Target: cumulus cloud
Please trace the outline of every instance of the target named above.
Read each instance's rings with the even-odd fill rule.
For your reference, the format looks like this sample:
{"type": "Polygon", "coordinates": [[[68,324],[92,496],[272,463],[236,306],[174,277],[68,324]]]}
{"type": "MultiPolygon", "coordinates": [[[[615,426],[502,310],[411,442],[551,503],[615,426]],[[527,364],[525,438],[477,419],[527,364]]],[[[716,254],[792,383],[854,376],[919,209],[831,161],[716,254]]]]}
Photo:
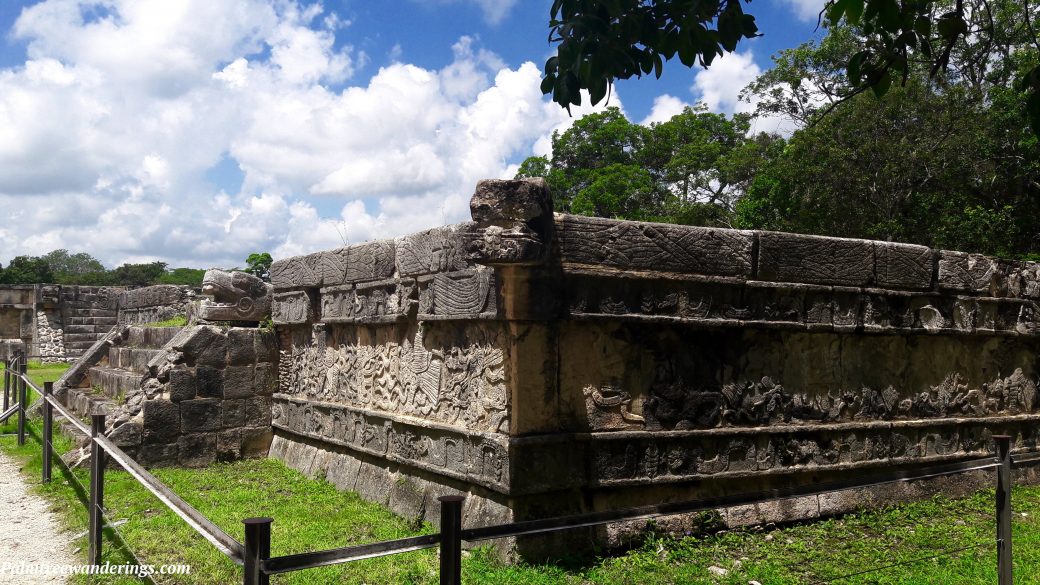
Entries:
{"type": "Polygon", "coordinates": [[[669,120],[676,115],[681,113],[685,107],[690,105],[677,97],[666,94],[655,98],[650,112],[640,123],[648,126],[652,123],[659,122],[664,122],[669,120]]]}
{"type": "MultiPolygon", "coordinates": [[[[334,42],[349,24],[317,5],[284,0],[207,1],[47,0],[24,10],[11,34],[28,44],[25,64],[0,70],[0,204],[14,225],[31,227],[31,234],[0,226],[0,259],[62,247],[90,251],[107,263],[161,259],[176,265],[235,265],[250,252],[267,250],[279,257],[403,233],[468,217],[468,197],[478,179],[510,176],[516,160],[545,145],[548,133],[573,123],[564,110],[542,98],[539,69],[531,62],[511,70],[473,38],[459,39],[448,66],[433,70],[396,62],[382,68],[363,83],[351,83],[365,56],[351,46],[334,42]],[[243,184],[222,190],[206,177],[217,165],[239,168],[243,184]]],[[[481,2],[490,18],[506,13],[513,2],[481,2]]]]}
{"type": "Polygon", "coordinates": [[[828,0],[784,0],[784,4],[788,5],[798,18],[805,21],[814,21],[818,20],[821,11],[828,0]]]}

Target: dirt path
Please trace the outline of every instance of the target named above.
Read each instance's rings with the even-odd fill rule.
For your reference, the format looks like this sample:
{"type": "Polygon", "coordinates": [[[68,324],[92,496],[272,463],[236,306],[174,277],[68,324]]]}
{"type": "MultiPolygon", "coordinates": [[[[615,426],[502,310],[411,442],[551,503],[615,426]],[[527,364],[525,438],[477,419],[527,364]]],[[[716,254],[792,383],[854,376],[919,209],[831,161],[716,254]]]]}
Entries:
{"type": "Polygon", "coordinates": [[[12,575],[8,567],[25,564],[66,565],[77,565],[84,562],[73,555],[70,543],[72,534],[61,531],[59,521],[48,509],[48,502],[40,496],[30,493],[30,485],[19,472],[19,464],[0,451],[0,584],[49,584],[66,583],[68,578],[61,576],[35,575],[12,575]]]}

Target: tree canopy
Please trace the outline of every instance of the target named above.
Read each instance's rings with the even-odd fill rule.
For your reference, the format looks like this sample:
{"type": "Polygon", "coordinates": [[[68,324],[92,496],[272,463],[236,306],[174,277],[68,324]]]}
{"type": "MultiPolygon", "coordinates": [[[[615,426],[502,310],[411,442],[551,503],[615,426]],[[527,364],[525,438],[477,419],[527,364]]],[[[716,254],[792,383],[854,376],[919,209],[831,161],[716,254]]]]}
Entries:
{"type": "MultiPolygon", "coordinates": [[[[685,66],[710,66],[714,58],[736,50],[740,42],[759,35],[754,15],[745,12],[743,4],[751,5],[751,0],[554,0],[550,9],[549,40],[557,52],[546,61],[541,89],[563,107],[582,104],[581,90],[586,90],[593,105],[605,99],[614,81],[651,74],[661,77],[665,63],[677,56],[685,66]]],[[[915,70],[923,66],[930,77],[971,74],[953,65],[958,54],[977,71],[986,71],[988,61],[999,54],[1009,29],[997,26],[997,20],[1017,21],[1013,33],[1040,47],[1034,24],[1038,12],[1027,3],[997,0],[828,0],[820,16],[820,23],[833,29],[842,26],[854,27],[861,42],[836,65],[842,69],[849,86],[835,97],[844,100],[868,90],[881,97],[894,85],[905,85],[915,70]]],[[[1035,61],[1022,69],[1015,88],[1026,93],[1025,110],[1035,133],[1040,136],[1040,64],[1035,61]]]]}
{"type": "Polygon", "coordinates": [[[552,156],[530,158],[520,166],[520,176],[545,176],[552,187],[559,211],[600,216],[892,240],[1013,257],[1040,258],[1040,143],[1030,127],[1032,95],[1020,83],[1038,63],[1038,50],[1025,26],[1024,4],[1010,1],[975,5],[992,10],[989,26],[994,40],[985,53],[964,42],[950,49],[947,70],[936,73],[925,59],[909,63],[904,78],[879,97],[875,92],[859,92],[845,65],[872,43],[861,27],[844,24],[828,28],[826,37],[777,54],[774,66],[745,89],[743,96],[757,105],[756,116],[788,117],[799,127],[789,138],[749,132],[749,116],[712,114],[701,108],[689,109],[668,121],[646,127],[631,123],[615,108],[577,120],[571,129],[554,135],[552,156]]]}

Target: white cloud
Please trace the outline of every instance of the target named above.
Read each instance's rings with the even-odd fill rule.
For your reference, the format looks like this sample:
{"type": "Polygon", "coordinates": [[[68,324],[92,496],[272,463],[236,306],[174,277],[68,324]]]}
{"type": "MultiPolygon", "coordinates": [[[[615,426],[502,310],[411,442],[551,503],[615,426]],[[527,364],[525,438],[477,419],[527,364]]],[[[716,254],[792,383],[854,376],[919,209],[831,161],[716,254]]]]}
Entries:
{"type": "Polygon", "coordinates": [[[697,72],[691,89],[711,111],[722,112],[730,114],[753,109],[749,104],[742,102],[739,98],[739,92],[761,74],[761,69],[755,62],[751,50],[741,53],[728,53],[715,59],[710,66],[697,72]]]}
{"type": "Polygon", "coordinates": [[[664,122],[669,120],[676,115],[681,113],[685,107],[691,105],[676,97],[667,94],[655,97],[651,110],[647,116],[640,124],[648,126],[652,123],[657,122],[664,122]]]}
{"type": "Polygon", "coordinates": [[[800,19],[806,21],[817,21],[822,10],[827,0],[783,0],[796,15],[800,19]]]}
{"type": "MultiPolygon", "coordinates": [[[[23,66],[0,69],[0,206],[13,222],[0,228],[1,261],[19,254],[40,254],[59,247],[91,252],[107,263],[161,259],[175,265],[235,265],[252,251],[267,250],[279,257],[408,232],[468,217],[468,199],[478,179],[512,176],[515,161],[547,143],[547,134],[574,121],[540,94],[540,69],[530,62],[511,70],[472,37],[458,40],[451,63],[438,71],[394,62],[361,84],[349,84],[364,55],[334,40],[349,24],[317,5],[285,0],[206,1],[46,0],[23,11],[12,34],[27,43],[28,58],[23,66]],[[211,185],[206,173],[230,161],[243,175],[241,191],[223,192],[211,185]]],[[[490,18],[505,14],[514,2],[480,2],[490,18]]]]}
{"type": "MultiPolygon", "coordinates": [[[[731,115],[735,113],[754,113],[758,100],[753,96],[749,102],[740,99],[740,92],[763,72],[755,62],[753,53],[749,50],[742,53],[728,53],[715,59],[709,68],[698,71],[695,76],[691,92],[712,111],[731,115]]],[[[796,128],[796,124],[789,119],[775,116],[760,116],[752,120],[751,132],[771,132],[789,136],[796,128]]]]}

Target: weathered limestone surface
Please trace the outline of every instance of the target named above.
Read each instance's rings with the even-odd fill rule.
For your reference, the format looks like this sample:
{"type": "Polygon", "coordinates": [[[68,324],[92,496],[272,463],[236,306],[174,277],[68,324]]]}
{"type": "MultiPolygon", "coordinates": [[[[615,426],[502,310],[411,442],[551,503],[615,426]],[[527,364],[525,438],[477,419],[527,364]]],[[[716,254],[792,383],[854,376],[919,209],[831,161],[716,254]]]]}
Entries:
{"type": "MultiPolygon", "coordinates": [[[[1011,433],[1019,450],[1036,448],[1040,426],[1037,356],[1040,345],[1040,266],[889,242],[667,225],[553,214],[547,187],[541,181],[482,181],[471,202],[472,222],[275,262],[273,312],[278,334],[278,387],[273,399],[274,455],[309,474],[324,471],[334,482],[407,513],[423,517],[433,496],[446,490],[469,491],[475,517],[491,522],[670,501],[837,478],[851,470],[892,468],[989,454],[994,433],[1011,433]]],[[[724,515],[731,524],[815,516],[849,509],[849,500],[813,498],[787,506],[729,510],[724,515]]]]}
{"type": "Polygon", "coordinates": [[[239,271],[229,272],[210,268],[204,275],[202,293],[206,297],[199,301],[198,310],[198,319],[210,322],[224,321],[247,322],[259,322],[268,319],[271,314],[271,304],[272,286],[254,275],[239,271]]]}

